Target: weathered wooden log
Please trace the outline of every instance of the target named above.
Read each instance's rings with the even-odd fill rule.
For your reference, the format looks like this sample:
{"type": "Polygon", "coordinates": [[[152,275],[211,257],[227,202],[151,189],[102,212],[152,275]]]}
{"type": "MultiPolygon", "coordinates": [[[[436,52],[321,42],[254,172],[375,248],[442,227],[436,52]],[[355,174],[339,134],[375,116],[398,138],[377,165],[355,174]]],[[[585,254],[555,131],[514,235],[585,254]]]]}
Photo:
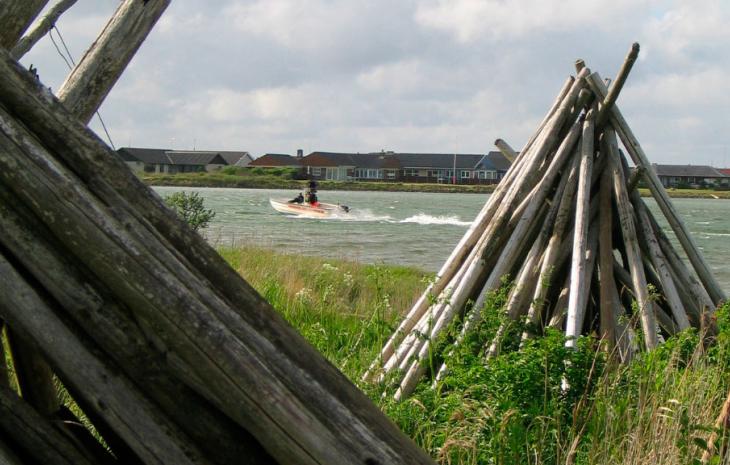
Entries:
{"type": "Polygon", "coordinates": [[[600,281],[600,338],[605,341],[609,353],[613,350],[616,342],[616,322],[615,317],[617,304],[614,300],[617,294],[613,272],[613,266],[614,260],[612,239],[613,235],[612,200],[613,196],[613,182],[611,170],[604,169],[601,178],[599,198],[600,209],[599,218],[599,259],[600,281]]]}
{"type": "MultiPolygon", "coordinates": [[[[726,295],[719,285],[681,218],[674,208],[669,197],[640,145],[623,116],[615,104],[611,109],[610,121],[630,154],[635,165],[643,167],[645,179],[652,194],[675,234],[701,281],[712,299],[714,304],[717,305],[726,299],[726,295]]],[[[594,73],[587,78],[589,86],[600,99],[605,99],[607,95],[607,90],[598,73],[594,73]]]]}
{"type": "Polygon", "coordinates": [[[77,0],[61,0],[53,6],[33,28],[33,29],[21,38],[11,49],[11,55],[15,60],[19,60],[44,36],[52,29],[60,16],[75,4],[77,0]]]}
{"type": "Polygon", "coordinates": [[[197,234],[163,206],[162,200],[143,185],[98,139],[64,111],[63,106],[35,87],[34,79],[0,53],[0,101],[47,147],[53,147],[57,162],[52,162],[36,147],[2,171],[0,182],[12,187],[21,184],[27,188],[16,194],[54,233],[64,246],[125,305],[176,360],[171,368],[178,377],[252,433],[277,460],[283,463],[331,463],[395,462],[432,463],[425,454],[403,435],[367,398],[281,319],[279,315],[197,234]],[[26,180],[31,176],[51,176],[48,186],[26,180]],[[30,158],[41,165],[29,171],[18,168],[30,158]],[[63,215],[69,220],[61,224],[48,222],[63,215]],[[101,262],[94,251],[103,249],[106,259],[101,262]],[[65,167],[74,170],[70,179],[65,167]]]}
{"type": "Polygon", "coordinates": [[[167,357],[163,351],[157,351],[147,338],[144,329],[128,316],[130,312],[114,302],[97,281],[88,276],[63,257],[60,245],[50,240],[50,233],[26,211],[19,213],[19,204],[0,187],[0,229],[4,234],[0,236],[0,245],[16,253],[17,261],[27,269],[34,270],[34,276],[73,319],[123,370],[130,378],[145,386],[145,392],[201,449],[213,461],[218,464],[235,463],[244,455],[250,463],[271,463],[273,460],[250,435],[247,431],[234,423],[173,376],[164,361],[167,357]],[[57,280],[58,275],[65,278],[61,281],[57,280]],[[193,423],[188,418],[196,418],[193,423]]]}
{"type": "Polygon", "coordinates": [[[4,465],[28,465],[21,460],[12,449],[11,445],[7,443],[4,437],[0,436],[0,462],[4,465]]]}
{"type": "Polygon", "coordinates": [[[500,138],[500,139],[495,140],[494,144],[511,164],[517,158],[518,154],[507,142],[500,138]]]}
{"type": "Polygon", "coordinates": [[[576,216],[573,240],[573,252],[571,268],[571,283],[566,326],[566,347],[574,347],[576,338],[580,335],[584,319],[587,295],[584,291],[586,282],[591,271],[586,268],[590,201],[590,193],[594,152],[594,119],[596,115],[593,108],[587,115],[582,130],[581,158],[576,199],[576,216]]]}
{"type": "Polygon", "coordinates": [[[57,96],[77,118],[84,123],[88,123],[119,78],[157,21],[172,0],[149,0],[142,2],[138,0],[124,0],[94,43],[71,72],[58,90],[57,96]]]}
{"type": "Polygon", "coordinates": [[[48,0],[4,0],[0,5],[0,25],[0,47],[7,49],[12,48],[48,2],[48,0]]]}
{"type": "Polygon", "coordinates": [[[602,100],[600,109],[596,118],[596,127],[600,129],[608,119],[611,111],[618,97],[638,56],[640,47],[638,43],[633,43],[631,48],[609,90],[607,95],[602,100]]]}
{"type": "Polygon", "coordinates": [[[77,336],[62,323],[54,312],[28,284],[8,261],[0,254],[0,271],[3,277],[0,281],[0,290],[6,297],[0,304],[0,312],[14,329],[35,342],[74,391],[82,394],[85,405],[97,406],[98,412],[108,421],[145,463],[154,464],[178,463],[183,464],[202,464],[207,463],[177,430],[173,424],[166,422],[133,386],[130,381],[119,375],[79,342],[77,336]],[[59,339],[64,344],[56,344],[59,339]]]}
{"type": "Polygon", "coordinates": [[[603,152],[607,154],[609,166],[613,173],[614,189],[614,194],[631,273],[633,288],[639,309],[646,350],[653,350],[657,345],[656,322],[654,306],[649,297],[647,289],[646,280],[637,238],[632,209],[629,200],[622,166],[619,156],[615,133],[611,128],[605,128],[603,137],[604,147],[603,152]]]}
{"type": "Polygon", "coordinates": [[[561,329],[564,327],[567,316],[569,296],[570,292],[570,275],[569,272],[566,276],[557,300],[555,304],[549,321],[548,326],[555,329],[561,329]]]}
{"type": "Polygon", "coordinates": [[[53,379],[53,372],[44,358],[31,342],[26,340],[10,328],[7,334],[8,343],[11,352],[17,381],[24,400],[37,410],[40,414],[49,416],[56,412],[61,405],[53,379]]]}
{"type": "Polygon", "coordinates": [[[680,331],[689,328],[690,324],[688,318],[664,255],[653,232],[650,221],[648,217],[646,206],[637,191],[632,191],[631,198],[637,218],[638,225],[642,234],[639,234],[645,245],[645,249],[652,264],[658,275],[658,279],[661,284],[663,295],[669,306],[680,331]]]}
{"type": "Polygon", "coordinates": [[[57,430],[49,419],[41,415],[17,396],[15,392],[5,387],[0,387],[0,433],[0,437],[10,438],[23,452],[27,456],[31,456],[36,463],[52,465],[90,465],[96,462],[84,451],[77,448],[74,443],[57,430]]]}

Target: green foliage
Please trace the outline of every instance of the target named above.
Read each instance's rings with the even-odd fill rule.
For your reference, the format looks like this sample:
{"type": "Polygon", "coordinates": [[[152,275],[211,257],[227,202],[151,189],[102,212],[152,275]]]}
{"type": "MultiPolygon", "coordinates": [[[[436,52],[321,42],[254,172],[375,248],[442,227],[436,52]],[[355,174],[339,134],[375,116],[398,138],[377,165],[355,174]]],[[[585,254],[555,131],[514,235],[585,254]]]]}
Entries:
{"type": "MultiPolygon", "coordinates": [[[[551,329],[519,345],[520,335],[529,327],[523,321],[510,322],[501,311],[510,287],[506,285],[489,297],[482,311],[482,321],[461,346],[451,347],[451,342],[460,329],[458,325],[449,328],[448,335],[435,342],[434,356],[425,362],[436,368],[443,357],[451,370],[437,389],[430,389],[431,380],[424,380],[411,397],[399,403],[381,395],[385,386],[361,385],[363,389],[401,429],[443,464],[581,464],[665,463],[679,465],[696,463],[706,449],[728,443],[727,433],[719,434],[711,445],[710,434],[730,384],[730,305],[723,306],[715,315],[718,331],[711,344],[693,329],[673,337],[651,353],[640,354],[628,365],[618,366],[591,336],[578,339],[576,349],[566,349],[563,333],[551,329]],[[495,338],[501,326],[500,354],[485,362],[485,344],[495,338]]],[[[357,265],[349,262],[282,255],[251,248],[222,250],[223,255],[306,338],[356,384],[378,353],[385,339],[396,329],[399,319],[427,285],[424,274],[405,268],[357,265]]],[[[722,463],[716,451],[709,463],[722,463]]]]}
{"type": "Polygon", "coordinates": [[[192,229],[196,231],[202,228],[206,228],[215,215],[213,210],[205,208],[203,198],[196,192],[188,193],[184,191],[180,191],[172,194],[164,198],[165,203],[177,213],[179,217],[188,223],[192,229]]]}

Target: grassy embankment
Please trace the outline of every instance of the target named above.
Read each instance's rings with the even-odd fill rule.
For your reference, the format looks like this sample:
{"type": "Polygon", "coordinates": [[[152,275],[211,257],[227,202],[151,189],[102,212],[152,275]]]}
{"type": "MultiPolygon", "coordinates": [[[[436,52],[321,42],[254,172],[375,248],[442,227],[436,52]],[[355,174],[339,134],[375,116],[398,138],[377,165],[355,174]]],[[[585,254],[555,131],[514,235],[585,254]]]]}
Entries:
{"type": "MultiPolygon", "coordinates": [[[[425,381],[413,397],[399,404],[380,397],[381,388],[360,384],[360,377],[397,324],[399,318],[426,285],[427,275],[408,268],[361,265],[343,261],[275,254],[258,248],[222,249],[221,254],[319,350],[357,384],[408,434],[443,464],[632,464],[647,463],[682,464],[697,463],[730,383],[730,326],[727,306],[719,313],[720,335],[712,348],[704,350],[696,333],[689,332],[671,340],[650,355],[644,355],[628,366],[612,367],[603,352],[593,350],[597,341],[583,338],[578,351],[566,351],[562,335],[554,332],[531,342],[522,350],[499,356],[487,367],[473,353],[496,329],[502,319],[498,309],[505,294],[495,294],[484,310],[485,324],[449,361],[453,371],[439,390],[431,390],[425,381]],[[560,388],[562,379],[569,380],[570,387],[566,392],[560,388]]],[[[515,324],[511,331],[516,335],[522,330],[515,324]]]]}
{"type": "MultiPolygon", "coordinates": [[[[157,174],[144,173],[141,178],[146,184],[162,186],[199,187],[219,187],[303,190],[306,186],[306,181],[291,179],[292,171],[285,169],[264,170],[260,168],[249,169],[232,167],[228,167],[216,172],[204,173],[157,174]]],[[[466,185],[384,182],[360,182],[322,181],[318,182],[320,190],[371,191],[431,192],[456,193],[491,193],[494,189],[495,185],[466,185]]],[[[730,191],[720,191],[705,189],[668,189],[669,197],[680,198],[709,198],[730,199],[730,191]]],[[[642,196],[650,196],[648,189],[642,188],[640,192],[642,196]]]]}

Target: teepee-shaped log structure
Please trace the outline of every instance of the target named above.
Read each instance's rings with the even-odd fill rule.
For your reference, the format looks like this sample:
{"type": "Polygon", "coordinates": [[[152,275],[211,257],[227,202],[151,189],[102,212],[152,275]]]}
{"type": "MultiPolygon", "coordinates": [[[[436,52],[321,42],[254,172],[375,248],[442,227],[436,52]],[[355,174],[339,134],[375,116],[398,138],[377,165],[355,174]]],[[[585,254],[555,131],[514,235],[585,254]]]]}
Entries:
{"type": "MultiPolygon", "coordinates": [[[[519,154],[502,140],[497,140],[496,147],[515,162],[425,292],[415,304],[363,378],[368,381],[393,381],[397,400],[410,394],[426,370],[425,360],[439,335],[460,317],[462,328],[456,344],[479,322],[483,306],[489,294],[500,287],[506,275],[514,279],[505,307],[509,319],[526,318],[538,334],[548,327],[564,330],[568,347],[574,345],[578,336],[595,332],[625,360],[636,349],[634,334],[641,333],[645,350],[652,350],[661,340],[691,326],[710,330],[708,316],[725,297],[668,197],[637,140],[615,103],[640,49],[635,43],[610,89],[597,73],[592,73],[580,59],[576,64],[578,74],[568,79],[542,123],[519,154]],[[688,268],[635,189],[642,176],[684,250],[692,268],[688,268]],[[619,146],[619,138],[636,166],[633,175],[619,146]],[[651,294],[652,285],[661,297],[651,294]]],[[[486,358],[498,353],[503,327],[485,347],[486,358]]],[[[446,365],[436,373],[436,381],[445,374],[446,365]]],[[[525,331],[523,339],[536,336],[525,331]]]]}
{"type": "Polygon", "coordinates": [[[8,23],[0,37],[0,333],[0,463],[16,465],[125,464],[364,464],[433,463],[426,453],[408,438],[355,386],[310,345],[197,234],[164,205],[86,125],[170,0],[124,0],[102,33],[61,87],[57,99],[8,52],[46,1],[10,0],[0,3],[0,17],[8,23]],[[59,382],[104,440],[105,447],[59,399],[55,382],[59,382]],[[5,358],[12,358],[15,377],[6,370],[5,358]]]}

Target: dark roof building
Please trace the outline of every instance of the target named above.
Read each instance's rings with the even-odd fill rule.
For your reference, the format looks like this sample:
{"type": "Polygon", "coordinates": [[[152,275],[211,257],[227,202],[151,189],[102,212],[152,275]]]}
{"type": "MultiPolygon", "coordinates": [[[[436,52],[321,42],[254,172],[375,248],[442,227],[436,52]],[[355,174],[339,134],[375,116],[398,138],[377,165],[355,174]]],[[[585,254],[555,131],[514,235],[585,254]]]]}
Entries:
{"type": "Polygon", "coordinates": [[[248,166],[257,167],[301,167],[300,159],[287,154],[278,154],[268,153],[252,161],[248,166]]]}
{"type": "Polygon", "coordinates": [[[223,166],[228,164],[219,152],[193,152],[169,151],[166,154],[171,164],[176,165],[219,165],[223,166]]]}
{"type": "Polygon", "coordinates": [[[139,162],[151,164],[167,164],[169,161],[166,154],[169,150],[165,149],[138,148],[126,147],[124,148],[120,148],[117,152],[124,162],[139,162]]]}
{"type": "Polygon", "coordinates": [[[676,187],[682,185],[722,184],[727,185],[730,180],[728,176],[717,169],[706,165],[674,165],[652,164],[652,167],[665,187],[676,187]]]}

